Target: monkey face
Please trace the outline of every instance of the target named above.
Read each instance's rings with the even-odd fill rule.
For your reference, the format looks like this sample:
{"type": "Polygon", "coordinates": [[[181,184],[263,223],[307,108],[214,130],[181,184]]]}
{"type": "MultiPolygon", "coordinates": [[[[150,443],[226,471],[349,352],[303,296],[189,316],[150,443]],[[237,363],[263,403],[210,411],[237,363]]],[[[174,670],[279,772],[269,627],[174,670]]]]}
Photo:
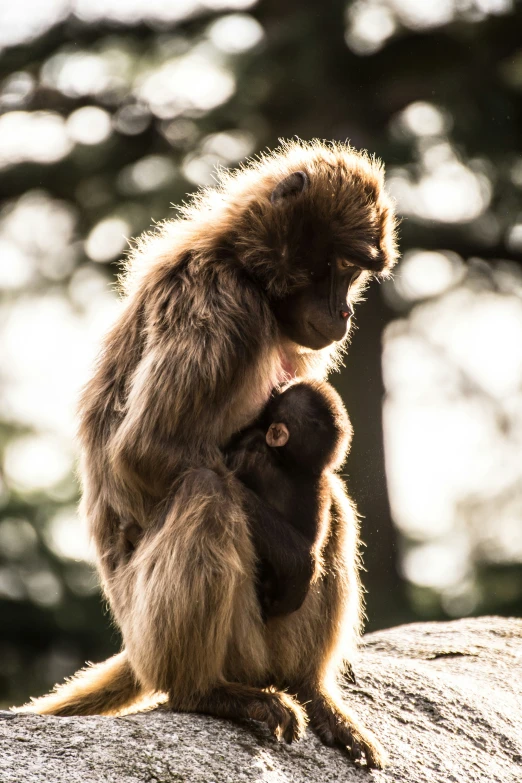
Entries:
{"type": "Polygon", "coordinates": [[[372,274],[381,275],[390,263],[382,247],[382,222],[377,205],[378,194],[374,186],[352,176],[348,183],[337,168],[321,178],[317,171],[310,176],[303,171],[296,171],[278,183],[271,195],[274,223],[282,246],[281,264],[295,280],[281,300],[274,301],[274,311],[283,334],[299,345],[314,350],[319,350],[344,339],[349,331],[354,304],[372,274]]]}
{"type": "Polygon", "coordinates": [[[348,334],[352,317],[354,313],[353,304],[364,283],[369,279],[370,274],[360,268],[341,259],[326,263],[326,270],[322,273],[310,272],[311,282],[305,287],[288,296],[276,305],[275,311],[283,333],[297,344],[315,350],[319,350],[335,342],[342,341],[348,334]]]}

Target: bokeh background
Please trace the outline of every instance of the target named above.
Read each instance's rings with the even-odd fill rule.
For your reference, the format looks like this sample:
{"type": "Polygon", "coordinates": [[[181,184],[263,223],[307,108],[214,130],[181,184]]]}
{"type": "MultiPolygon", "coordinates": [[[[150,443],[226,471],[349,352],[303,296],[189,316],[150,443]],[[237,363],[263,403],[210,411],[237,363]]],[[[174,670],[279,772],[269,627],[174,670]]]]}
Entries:
{"type": "Polygon", "coordinates": [[[357,314],[357,329],[344,371],[333,379],[345,398],[357,434],[345,472],[362,514],[369,629],[408,621],[489,613],[522,614],[522,7],[507,0],[113,0],[18,0],[0,5],[0,453],[0,702],[10,704],[40,693],[89,659],[100,660],[117,649],[120,641],[98,591],[88,540],[77,518],[78,485],[75,476],[75,404],[102,335],[119,308],[113,285],[128,238],[150,227],[197,186],[211,183],[216,165],[230,166],[283,137],[346,139],[383,157],[400,214],[402,261],[393,281],[372,288],[357,314]]]}

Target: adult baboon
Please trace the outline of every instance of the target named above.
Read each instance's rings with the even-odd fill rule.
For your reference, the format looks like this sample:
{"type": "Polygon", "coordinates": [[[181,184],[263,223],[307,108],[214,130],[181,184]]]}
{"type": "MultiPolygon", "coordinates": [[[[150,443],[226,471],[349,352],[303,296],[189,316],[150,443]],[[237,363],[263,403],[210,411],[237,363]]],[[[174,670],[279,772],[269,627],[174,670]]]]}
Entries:
{"type": "Polygon", "coordinates": [[[83,512],[95,542],[103,586],[124,639],[124,651],[106,662],[84,670],[52,694],[35,701],[24,709],[55,715],[116,714],[149,692],[166,693],[173,709],[264,720],[273,732],[289,740],[300,735],[307,720],[326,744],[342,744],[355,759],[363,753],[370,767],[382,762],[380,745],[348,710],[337,693],[336,680],[356,641],[361,619],[356,512],[339,479],[332,475],[329,527],[321,555],[326,567],[297,612],[263,622],[255,589],[255,554],[243,503],[243,487],[226,466],[221,446],[259,414],[273,390],[292,376],[303,380],[323,377],[338,360],[349,329],[351,306],[371,275],[385,275],[396,261],[393,207],[383,189],[383,173],[379,162],[342,144],[290,142],[233,173],[222,174],[220,185],[197,196],[179,217],[139,240],[130,258],[123,286],[126,297],[121,315],[107,337],[94,375],[81,398],[83,512]],[[121,527],[136,525],[145,531],[131,557],[122,545],[121,527]]]}

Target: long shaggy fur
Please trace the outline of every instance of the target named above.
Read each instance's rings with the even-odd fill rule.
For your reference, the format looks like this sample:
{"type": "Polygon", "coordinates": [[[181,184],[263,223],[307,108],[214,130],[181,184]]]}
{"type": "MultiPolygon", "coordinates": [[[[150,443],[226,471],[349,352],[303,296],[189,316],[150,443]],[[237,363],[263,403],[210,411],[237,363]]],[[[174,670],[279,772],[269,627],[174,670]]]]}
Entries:
{"type": "Polygon", "coordinates": [[[298,736],[305,723],[304,711],[292,698],[266,687],[305,693],[313,727],[347,720],[355,757],[359,741],[370,763],[379,764],[379,750],[350,715],[332,718],[332,687],[356,641],[361,621],[361,594],[358,577],[357,517],[338,477],[332,479],[333,504],[323,553],[324,575],[315,583],[299,612],[262,623],[254,585],[255,557],[242,505],[240,484],[226,468],[221,447],[260,412],[272,390],[290,377],[320,380],[338,361],[344,345],[335,344],[318,352],[305,349],[282,337],[273,306],[304,284],[300,260],[310,254],[319,259],[329,254],[356,259],[370,271],[356,282],[361,290],[371,271],[384,276],[396,261],[394,211],[384,189],[381,163],[342,144],[290,142],[231,173],[222,171],[218,187],[201,192],[172,219],[137,241],[127,261],[121,282],[124,299],[121,315],[107,337],[94,374],[81,399],[83,512],[95,542],[103,586],[124,639],[125,652],[106,663],[83,672],[50,696],[37,700],[24,709],[47,714],[115,713],[145,692],[165,692],[174,708],[265,719],[285,736],[298,736]],[[307,173],[309,185],[305,193],[275,209],[269,198],[277,183],[297,170],[307,173]],[[145,532],[133,556],[122,555],[120,527],[135,523],[145,532]]]}

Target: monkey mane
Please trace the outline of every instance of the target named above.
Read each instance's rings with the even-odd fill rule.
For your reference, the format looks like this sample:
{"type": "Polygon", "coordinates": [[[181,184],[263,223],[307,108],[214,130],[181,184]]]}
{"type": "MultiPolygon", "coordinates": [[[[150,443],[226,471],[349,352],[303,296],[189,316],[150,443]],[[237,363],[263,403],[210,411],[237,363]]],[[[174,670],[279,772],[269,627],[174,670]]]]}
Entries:
{"type": "Polygon", "coordinates": [[[283,297],[304,281],[296,260],[301,252],[297,244],[304,224],[317,251],[352,258],[381,275],[386,275],[397,261],[396,222],[392,201],[385,191],[383,165],[377,158],[343,143],[314,140],[307,142],[298,139],[281,142],[280,146],[251,158],[234,170],[220,169],[216,172],[217,185],[198,190],[179,208],[177,218],[165,220],[133,242],[120,278],[120,289],[128,295],[155,266],[176,265],[188,253],[206,263],[218,252],[222,258],[228,252],[261,282],[269,296],[275,299],[283,297]],[[297,170],[307,174],[309,185],[298,198],[286,200],[280,207],[271,203],[270,196],[277,184],[297,170]]]}

